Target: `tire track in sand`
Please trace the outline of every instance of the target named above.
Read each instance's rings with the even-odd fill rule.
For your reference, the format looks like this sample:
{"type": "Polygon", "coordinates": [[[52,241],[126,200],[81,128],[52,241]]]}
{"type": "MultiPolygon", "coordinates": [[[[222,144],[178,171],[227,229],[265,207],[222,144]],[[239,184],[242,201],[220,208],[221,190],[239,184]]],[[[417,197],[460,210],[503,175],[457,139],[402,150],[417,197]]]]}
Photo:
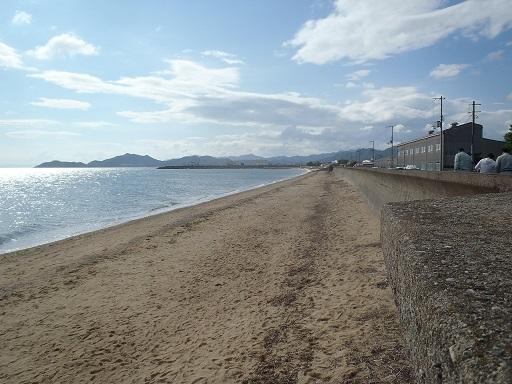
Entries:
{"type": "Polygon", "coordinates": [[[286,384],[297,383],[300,374],[310,366],[316,345],[316,339],[311,330],[305,328],[302,324],[307,312],[312,308],[313,303],[303,294],[307,287],[315,284],[318,280],[316,258],[324,252],[324,241],[326,234],[326,217],[329,210],[329,196],[332,183],[325,177],[322,183],[322,191],[310,214],[306,219],[302,233],[303,237],[296,239],[296,245],[293,254],[294,265],[288,269],[281,287],[282,292],[270,300],[268,303],[279,308],[281,323],[267,331],[263,339],[264,353],[259,356],[259,363],[248,379],[244,380],[244,384],[261,384],[265,383],[286,384]]]}

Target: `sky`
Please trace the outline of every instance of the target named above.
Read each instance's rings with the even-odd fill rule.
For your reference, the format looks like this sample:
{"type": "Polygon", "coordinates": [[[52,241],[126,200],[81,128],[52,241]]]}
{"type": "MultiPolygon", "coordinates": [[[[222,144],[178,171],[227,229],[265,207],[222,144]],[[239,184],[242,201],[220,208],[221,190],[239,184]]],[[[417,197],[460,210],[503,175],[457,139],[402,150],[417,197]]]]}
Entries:
{"type": "Polygon", "coordinates": [[[512,9],[510,0],[474,0],[458,1],[436,0],[144,0],[105,1],[101,0],[1,0],[0,19],[0,167],[25,167],[52,160],[88,162],[126,153],[146,154],[162,160],[196,154],[218,156],[252,154],[263,156],[311,154],[368,147],[387,148],[393,124],[395,143],[424,135],[439,118],[440,106],[434,97],[444,96],[444,124],[470,122],[469,105],[473,100],[480,104],[477,121],[484,126],[484,137],[501,139],[512,122],[512,9]]]}

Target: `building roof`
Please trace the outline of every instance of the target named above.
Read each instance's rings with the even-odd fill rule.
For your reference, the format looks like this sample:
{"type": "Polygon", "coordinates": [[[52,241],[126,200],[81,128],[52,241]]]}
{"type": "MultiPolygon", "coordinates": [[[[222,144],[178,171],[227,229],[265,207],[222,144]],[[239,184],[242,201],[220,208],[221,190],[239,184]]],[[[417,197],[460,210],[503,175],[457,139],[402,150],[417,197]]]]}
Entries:
{"type": "Polygon", "coordinates": [[[440,135],[440,131],[436,133],[430,134],[422,137],[406,141],[402,142],[399,144],[396,145],[399,146],[405,145],[419,141],[433,137],[439,136],[440,135]]]}
{"type": "MultiPolygon", "coordinates": [[[[435,132],[435,133],[424,136],[414,139],[402,142],[399,144],[397,144],[397,148],[399,146],[410,144],[415,142],[420,141],[433,137],[439,136],[441,132],[435,132]]],[[[456,129],[463,127],[467,125],[471,125],[472,123],[471,122],[467,122],[467,123],[455,125],[456,126],[450,126],[450,127],[443,130],[443,134],[455,128],[456,129]]],[[[475,123],[475,126],[479,126],[483,128],[482,124],[475,123]]]]}

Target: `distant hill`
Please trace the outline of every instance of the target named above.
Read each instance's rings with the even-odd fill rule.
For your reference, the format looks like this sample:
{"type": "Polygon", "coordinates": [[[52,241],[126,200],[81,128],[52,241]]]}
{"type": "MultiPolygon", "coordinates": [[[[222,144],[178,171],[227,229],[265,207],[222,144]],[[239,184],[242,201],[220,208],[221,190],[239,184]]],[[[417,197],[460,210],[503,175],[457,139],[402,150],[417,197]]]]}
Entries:
{"type": "Polygon", "coordinates": [[[167,160],[162,162],[162,166],[220,166],[229,165],[233,162],[228,158],[222,158],[224,157],[219,158],[210,156],[187,156],[182,158],[167,160]]]}
{"type": "MultiPolygon", "coordinates": [[[[304,156],[279,156],[267,158],[250,154],[239,156],[222,157],[204,156],[186,156],[178,159],[162,160],[155,159],[147,155],[141,155],[126,153],[126,154],[103,160],[95,160],[85,164],[81,162],[65,162],[56,160],[37,165],[36,168],[77,168],[92,167],[96,168],[103,167],[150,167],[173,166],[226,166],[249,165],[304,165],[310,162],[329,162],[337,160],[361,161],[372,157],[372,148],[363,148],[356,151],[341,151],[329,153],[323,153],[304,156]]],[[[375,159],[391,155],[388,149],[383,151],[379,150],[375,150],[375,159]]]]}
{"type": "Polygon", "coordinates": [[[108,159],[101,161],[96,160],[91,162],[86,165],[89,167],[156,167],[162,165],[162,161],[155,159],[147,155],[141,155],[126,153],[126,154],[118,156],[108,159]]]}
{"type": "Polygon", "coordinates": [[[87,167],[87,165],[81,162],[64,162],[56,160],[53,161],[47,162],[45,162],[40,164],[35,167],[36,168],[82,168],[87,167]]]}
{"type": "MultiPolygon", "coordinates": [[[[284,165],[299,164],[305,164],[309,162],[329,162],[337,160],[361,161],[366,159],[371,160],[372,156],[372,148],[361,148],[363,149],[348,151],[341,151],[329,153],[314,154],[305,156],[285,156],[271,157],[266,159],[272,164],[280,164],[284,165]]],[[[388,150],[379,150],[375,149],[375,159],[387,156],[388,150]]]]}
{"type": "Polygon", "coordinates": [[[156,167],[160,166],[164,163],[145,154],[145,156],[127,153],[125,154],[101,161],[95,160],[86,164],[81,162],[66,162],[55,160],[50,162],[46,162],[38,165],[34,168],[82,168],[87,167],[91,168],[108,167],[156,167]]]}
{"type": "Polygon", "coordinates": [[[251,161],[262,160],[266,160],[266,158],[259,156],[251,154],[246,154],[248,155],[234,156],[229,156],[229,159],[233,161],[251,161]]]}

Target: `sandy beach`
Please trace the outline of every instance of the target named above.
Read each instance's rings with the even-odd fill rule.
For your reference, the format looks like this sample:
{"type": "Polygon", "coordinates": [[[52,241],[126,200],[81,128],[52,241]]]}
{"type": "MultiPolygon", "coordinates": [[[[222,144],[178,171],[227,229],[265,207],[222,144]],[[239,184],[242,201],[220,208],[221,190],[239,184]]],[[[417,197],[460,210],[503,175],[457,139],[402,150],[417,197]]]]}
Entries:
{"type": "Polygon", "coordinates": [[[313,172],[304,176],[220,199],[0,257],[0,383],[407,383],[412,382],[400,334],[397,313],[387,281],[380,247],[378,218],[373,215],[360,193],[350,185],[325,172],[313,172]]]}

